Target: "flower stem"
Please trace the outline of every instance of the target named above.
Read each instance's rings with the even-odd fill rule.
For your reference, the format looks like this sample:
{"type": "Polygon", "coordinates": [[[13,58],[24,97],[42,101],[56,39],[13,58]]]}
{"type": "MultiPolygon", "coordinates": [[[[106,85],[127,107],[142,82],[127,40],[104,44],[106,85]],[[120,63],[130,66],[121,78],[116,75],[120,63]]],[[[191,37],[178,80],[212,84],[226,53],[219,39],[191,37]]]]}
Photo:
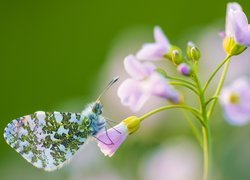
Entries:
{"type": "Polygon", "coordinates": [[[204,123],[202,126],[203,145],[203,180],[208,180],[209,176],[210,163],[210,147],[211,149],[210,140],[210,135],[209,133],[210,131],[208,123],[208,119],[206,107],[206,101],[204,91],[202,90],[200,82],[197,76],[196,72],[193,77],[194,77],[194,81],[196,82],[198,91],[199,91],[199,97],[202,120],[204,123]]]}
{"type": "Polygon", "coordinates": [[[191,85],[191,86],[196,87],[195,84],[194,84],[191,82],[187,80],[180,78],[172,77],[168,75],[167,78],[170,80],[178,81],[181,82],[191,85]]]}
{"type": "Polygon", "coordinates": [[[198,95],[198,93],[196,89],[188,84],[182,82],[170,81],[169,84],[172,85],[177,85],[185,87],[189,89],[194,92],[194,93],[198,95]]]}
{"type": "Polygon", "coordinates": [[[206,114],[207,121],[206,122],[206,126],[203,126],[202,128],[203,140],[203,149],[204,159],[204,163],[203,180],[208,180],[209,174],[209,168],[210,163],[211,163],[209,158],[210,156],[210,147],[211,149],[210,142],[210,135],[209,122],[208,122],[212,114],[216,104],[218,100],[218,96],[219,96],[226,77],[227,72],[230,64],[230,55],[228,55],[225,59],[218,67],[210,77],[202,91],[203,94],[203,96],[209,84],[213,78],[222,66],[225,64],[224,70],[223,71],[218,85],[215,93],[213,97],[205,105],[205,109],[209,102],[213,103],[212,104],[209,111],[206,114]]]}
{"type": "Polygon", "coordinates": [[[209,128],[207,126],[203,126],[202,128],[203,142],[203,152],[204,160],[203,158],[204,163],[203,170],[203,180],[208,180],[209,174],[209,163],[210,165],[209,154],[209,128]]]}
{"type": "Polygon", "coordinates": [[[195,125],[192,121],[191,119],[186,112],[186,111],[183,110],[183,113],[189,125],[192,130],[192,131],[198,142],[201,147],[203,147],[202,141],[203,143],[201,134],[195,125]]]}
{"type": "MultiPolygon", "coordinates": [[[[227,72],[229,68],[230,62],[230,59],[229,59],[231,56],[227,56],[230,57],[228,58],[229,60],[227,61],[226,62],[225,66],[222,73],[220,80],[215,93],[214,96],[214,97],[218,97],[219,96],[223,85],[226,77],[227,72]]],[[[216,104],[218,100],[218,98],[216,98],[212,103],[207,115],[209,120],[209,118],[210,118],[212,114],[216,104]]]]}
{"type": "Polygon", "coordinates": [[[205,85],[203,89],[203,92],[205,92],[211,82],[217,73],[223,66],[225,63],[229,61],[231,56],[229,54],[222,62],[215,70],[211,75],[205,85]]]}
{"type": "Polygon", "coordinates": [[[206,102],[206,106],[209,106],[207,105],[213,101],[219,97],[212,97],[206,102]]]}
{"type": "Polygon", "coordinates": [[[145,114],[139,118],[140,120],[141,121],[142,121],[151,116],[159,112],[170,109],[181,108],[187,110],[191,112],[198,118],[199,122],[203,125],[205,125],[203,121],[201,119],[200,112],[198,110],[187,105],[169,105],[167,106],[163,106],[154,110],[153,110],[150,112],[145,114]]]}

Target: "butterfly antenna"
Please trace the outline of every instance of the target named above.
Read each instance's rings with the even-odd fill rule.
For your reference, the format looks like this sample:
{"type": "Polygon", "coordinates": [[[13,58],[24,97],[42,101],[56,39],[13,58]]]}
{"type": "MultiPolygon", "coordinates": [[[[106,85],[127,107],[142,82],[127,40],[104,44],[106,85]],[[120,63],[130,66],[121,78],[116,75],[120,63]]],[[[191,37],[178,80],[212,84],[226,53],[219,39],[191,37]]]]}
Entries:
{"type": "Polygon", "coordinates": [[[114,77],[104,89],[97,99],[96,101],[99,101],[104,93],[115,83],[118,81],[119,77],[117,76],[118,77],[114,77]]]}

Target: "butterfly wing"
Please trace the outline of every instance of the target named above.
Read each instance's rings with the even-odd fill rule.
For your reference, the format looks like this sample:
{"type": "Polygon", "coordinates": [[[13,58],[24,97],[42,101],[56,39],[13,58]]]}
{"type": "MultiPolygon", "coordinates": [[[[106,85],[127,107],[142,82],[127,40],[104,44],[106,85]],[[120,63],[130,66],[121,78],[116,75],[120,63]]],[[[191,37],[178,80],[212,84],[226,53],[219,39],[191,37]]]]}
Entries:
{"type": "Polygon", "coordinates": [[[29,115],[16,119],[9,123],[5,129],[4,137],[5,137],[7,143],[26,159],[29,162],[38,168],[42,168],[48,171],[52,171],[59,168],[73,156],[76,152],[84,143],[89,135],[88,130],[82,121],[86,121],[86,117],[79,113],[74,113],[50,112],[46,112],[40,111],[30,115],[29,115]]]}

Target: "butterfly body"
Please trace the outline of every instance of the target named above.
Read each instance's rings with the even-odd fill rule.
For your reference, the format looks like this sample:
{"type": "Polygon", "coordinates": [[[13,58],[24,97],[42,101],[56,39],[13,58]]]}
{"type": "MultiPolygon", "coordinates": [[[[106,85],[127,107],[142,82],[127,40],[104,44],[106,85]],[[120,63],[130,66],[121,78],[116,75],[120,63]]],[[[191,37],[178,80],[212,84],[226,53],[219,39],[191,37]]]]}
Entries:
{"type": "Polygon", "coordinates": [[[106,125],[106,121],[101,114],[102,114],[102,106],[99,101],[89,104],[82,113],[58,112],[47,112],[39,111],[29,115],[18,118],[9,123],[5,129],[4,135],[5,141],[29,162],[38,168],[42,168],[48,171],[52,171],[59,168],[75,154],[86,141],[89,137],[94,136],[105,129],[106,125]]]}

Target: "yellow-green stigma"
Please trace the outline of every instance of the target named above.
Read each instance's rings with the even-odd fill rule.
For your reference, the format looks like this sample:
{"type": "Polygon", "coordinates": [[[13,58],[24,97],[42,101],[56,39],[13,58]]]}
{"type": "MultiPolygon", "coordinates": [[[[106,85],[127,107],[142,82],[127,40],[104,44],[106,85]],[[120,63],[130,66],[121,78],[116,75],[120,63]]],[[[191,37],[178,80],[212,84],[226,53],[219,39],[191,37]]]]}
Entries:
{"type": "Polygon", "coordinates": [[[230,103],[233,104],[238,104],[240,102],[240,98],[238,94],[234,92],[232,93],[231,94],[229,98],[230,103]]]}

